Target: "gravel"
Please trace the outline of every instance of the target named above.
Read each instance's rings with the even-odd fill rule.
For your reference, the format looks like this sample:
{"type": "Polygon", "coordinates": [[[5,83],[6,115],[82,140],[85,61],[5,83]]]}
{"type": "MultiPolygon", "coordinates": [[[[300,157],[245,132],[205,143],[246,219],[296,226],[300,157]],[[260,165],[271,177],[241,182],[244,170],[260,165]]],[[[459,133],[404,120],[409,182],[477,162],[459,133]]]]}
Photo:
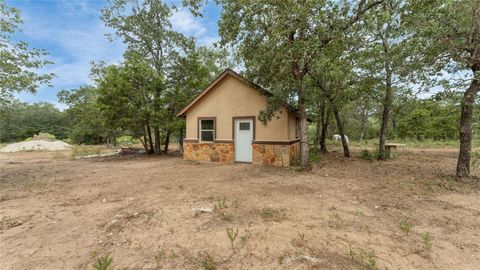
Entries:
{"type": "Polygon", "coordinates": [[[0,149],[0,152],[9,152],[30,151],[37,150],[50,151],[67,150],[71,148],[72,146],[62,141],[51,141],[37,140],[28,141],[15,143],[14,143],[0,149]]]}

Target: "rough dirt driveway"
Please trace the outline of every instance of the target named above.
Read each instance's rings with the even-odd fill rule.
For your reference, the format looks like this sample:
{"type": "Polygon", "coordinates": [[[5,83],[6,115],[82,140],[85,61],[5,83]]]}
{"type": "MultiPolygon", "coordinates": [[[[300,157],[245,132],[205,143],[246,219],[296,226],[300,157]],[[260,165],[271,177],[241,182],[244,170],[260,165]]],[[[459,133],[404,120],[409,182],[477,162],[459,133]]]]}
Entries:
{"type": "MultiPolygon", "coordinates": [[[[184,162],[178,157],[133,157],[121,159],[72,161],[50,152],[37,152],[2,154],[0,158],[0,219],[1,269],[90,269],[98,257],[108,255],[113,259],[112,269],[362,269],[480,269],[480,189],[478,183],[456,183],[451,176],[455,166],[456,151],[450,150],[409,150],[400,151],[396,159],[387,162],[369,161],[353,158],[346,160],[337,153],[331,153],[309,172],[298,172],[292,169],[272,168],[242,164],[222,165],[184,162]],[[233,240],[233,247],[227,232],[227,227],[233,240]],[[202,207],[205,212],[191,210],[202,207]]],[[[358,149],[354,149],[354,155],[358,156],[358,149]]]]}

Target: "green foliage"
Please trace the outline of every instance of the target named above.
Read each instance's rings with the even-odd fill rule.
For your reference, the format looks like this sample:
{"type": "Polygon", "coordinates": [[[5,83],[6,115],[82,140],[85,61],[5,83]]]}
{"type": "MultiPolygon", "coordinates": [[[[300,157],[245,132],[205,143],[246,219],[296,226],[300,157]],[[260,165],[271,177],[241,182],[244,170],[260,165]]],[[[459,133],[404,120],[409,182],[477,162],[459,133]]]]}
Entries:
{"type": "Polygon", "coordinates": [[[358,156],[362,159],[369,160],[374,160],[378,159],[378,151],[370,151],[367,149],[363,149],[362,151],[361,149],[360,156],[358,156]]]}
{"type": "Polygon", "coordinates": [[[206,252],[200,254],[199,263],[200,267],[201,267],[205,270],[216,270],[217,268],[216,263],[212,257],[207,253],[206,252]]]}
{"type": "Polygon", "coordinates": [[[263,208],[261,212],[260,211],[260,216],[265,220],[267,220],[273,218],[274,215],[272,210],[268,208],[263,208]]]}
{"type": "Polygon", "coordinates": [[[414,227],[413,223],[411,223],[408,219],[404,219],[400,221],[399,227],[404,233],[408,235],[413,228],[414,227]]]}
{"type": "Polygon", "coordinates": [[[64,112],[62,112],[50,103],[41,103],[29,104],[20,102],[16,100],[5,103],[0,103],[0,141],[5,142],[20,141],[32,137],[36,134],[43,133],[48,133],[60,139],[63,139],[67,137],[67,131],[68,121],[64,112]]]}
{"type": "Polygon", "coordinates": [[[93,264],[94,269],[99,270],[107,270],[111,269],[111,265],[113,260],[110,256],[106,255],[98,258],[97,259],[94,265],[93,264]]]}
{"type": "Polygon", "coordinates": [[[472,157],[471,159],[472,167],[476,172],[480,172],[480,153],[479,151],[475,151],[473,152],[472,153],[472,157]]]}
{"type": "Polygon", "coordinates": [[[100,147],[93,146],[89,145],[74,145],[74,146],[71,153],[72,157],[81,156],[94,155],[98,155],[102,153],[102,151],[100,147]]]}
{"type": "Polygon", "coordinates": [[[362,267],[361,268],[361,269],[368,270],[375,270],[379,269],[376,260],[376,256],[373,250],[368,250],[361,248],[357,250],[355,250],[350,247],[348,253],[352,260],[362,267]]]}
{"type": "Polygon", "coordinates": [[[56,140],[56,136],[52,134],[46,133],[40,132],[42,133],[37,134],[32,137],[26,138],[25,141],[38,140],[56,140]]]}
{"type": "Polygon", "coordinates": [[[435,98],[431,99],[414,101],[407,101],[403,104],[405,111],[397,116],[398,126],[396,132],[397,136],[401,138],[413,138],[419,140],[431,139],[436,140],[448,140],[457,139],[458,135],[459,110],[458,105],[458,99],[438,99],[435,98]]]}
{"type": "Polygon", "coordinates": [[[319,149],[315,148],[311,148],[309,152],[309,162],[313,164],[315,164],[322,160],[323,157],[322,154],[319,149]]]}
{"type": "Polygon", "coordinates": [[[19,27],[22,23],[19,10],[15,8],[9,8],[5,1],[0,1],[0,102],[2,103],[12,99],[15,92],[25,92],[35,93],[39,85],[48,84],[55,75],[51,73],[41,74],[38,70],[53,62],[45,59],[48,53],[44,50],[29,48],[28,44],[22,41],[18,42],[13,41],[11,36],[19,31],[19,27]]]}
{"type": "Polygon", "coordinates": [[[117,138],[116,139],[116,143],[121,146],[130,146],[134,144],[138,144],[139,142],[138,140],[133,138],[132,136],[128,135],[123,135],[125,136],[121,136],[117,138]]]}
{"type": "Polygon", "coordinates": [[[226,198],[219,198],[215,204],[214,203],[214,207],[216,210],[220,210],[228,207],[226,200],[226,198]]]}
{"type": "MultiPolygon", "coordinates": [[[[242,59],[246,69],[245,76],[261,85],[273,93],[268,99],[267,108],[258,115],[263,122],[271,120],[286,103],[297,109],[300,123],[300,140],[308,142],[307,127],[307,104],[313,104],[318,97],[318,88],[322,88],[323,95],[334,103],[333,91],[340,91],[351,82],[352,62],[344,59],[348,59],[347,46],[344,41],[350,30],[375,3],[371,1],[362,1],[358,6],[348,1],[326,1],[319,3],[313,1],[288,3],[281,1],[255,1],[221,0],[222,10],[219,30],[221,38],[221,44],[233,46],[237,53],[242,59]]],[[[308,164],[308,147],[301,147],[301,165],[304,169],[308,164]]],[[[339,95],[334,104],[341,104],[343,96],[339,95]]],[[[349,39],[356,36],[352,34],[349,39]]]]}
{"type": "Polygon", "coordinates": [[[97,101],[99,93],[97,88],[90,86],[83,86],[79,88],[71,90],[62,90],[57,94],[60,101],[70,107],[65,112],[69,123],[68,136],[75,144],[97,144],[106,142],[108,138],[113,137],[113,130],[109,127],[105,117],[102,113],[99,105],[97,101]]]}
{"type": "Polygon", "coordinates": [[[432,240],[430,235],[427,231],[426,233],[422,233],[421,236],[423,242],[425,246],[425,249],[428,251],[430,251],[432,247],[432,240]]]}
{"type": "Polygon", "coordinates": [[[234,242],[236,239],[238,235],[238,229],[235,229],[235,230],[232,228],[226,228],[227,234],[231,244],[232,250],[235,251],[234,242]]]}

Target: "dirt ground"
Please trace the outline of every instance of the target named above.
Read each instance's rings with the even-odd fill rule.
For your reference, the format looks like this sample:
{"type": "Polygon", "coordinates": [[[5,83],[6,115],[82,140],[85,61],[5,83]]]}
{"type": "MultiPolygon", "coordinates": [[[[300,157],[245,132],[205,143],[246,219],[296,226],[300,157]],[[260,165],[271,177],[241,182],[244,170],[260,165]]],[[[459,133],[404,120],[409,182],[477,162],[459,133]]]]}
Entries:
{"type": "MultiPolygon", "coordinates": [[[[0,159],[0,222],[1,269],[92,269],[97,258],[108,254],[113,260],[112,269],[384,269],[480,269],[480,188],[474,179],[469,183],[457,183],[452,176],[456,162],[456,151],[452,149],[400,149],[396,158],[385,162],[363,160],[356,157],[349,159],[342,158],[338,150],[325,157],[309,172],[242,164],[223,165],[187,162],[177,157],[133,157],[98,160],[73,160],[54,152],[32,152],[1,154],[0,159]]],[[[354,156],[358,156],[359,149],[354,149],[354,156]]]]}

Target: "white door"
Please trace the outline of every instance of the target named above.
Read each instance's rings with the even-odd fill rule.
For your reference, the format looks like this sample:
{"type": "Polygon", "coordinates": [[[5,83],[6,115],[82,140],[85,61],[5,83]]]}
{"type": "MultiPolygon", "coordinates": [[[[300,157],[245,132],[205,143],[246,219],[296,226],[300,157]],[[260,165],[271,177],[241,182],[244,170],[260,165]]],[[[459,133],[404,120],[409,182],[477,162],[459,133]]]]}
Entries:
{"type": "Polygon", "coordinates": [[[253,130],[253,119],[236,119],[235,122],[235,161],[240,162],[252,162],[252,152],[253,130]]]}

